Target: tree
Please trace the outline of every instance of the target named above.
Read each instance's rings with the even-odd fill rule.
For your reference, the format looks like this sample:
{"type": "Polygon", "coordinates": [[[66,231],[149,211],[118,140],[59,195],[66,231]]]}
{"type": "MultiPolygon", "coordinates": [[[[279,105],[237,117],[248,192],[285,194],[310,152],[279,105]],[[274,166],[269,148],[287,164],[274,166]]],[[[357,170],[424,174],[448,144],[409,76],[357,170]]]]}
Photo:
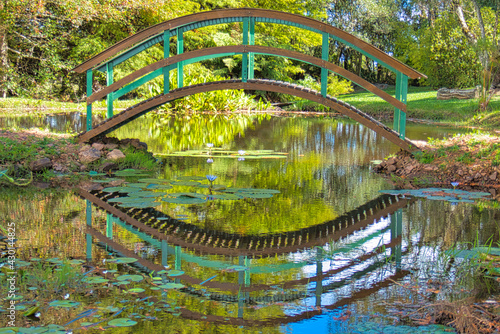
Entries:
{"type": "Polygon", "coordinates": [[[479,104],[479,111],[485,111],[493,94],[490,90],[490,86],[498,69],[498,59],[499,55],[497,34],[499,18],[499,0],[487,0],[483,1],[477,0],[453,0],[453,4],[463,33],[474,47],[475,50],[482,67],[482,86],[479,104]],[[488,27],[483,17],[484,13],[488,12],[493,13],[494,23],[488,27]],[[472,9],[475,17],[475,21],[469,23],[466,17],[465,6],[472,9]]]}

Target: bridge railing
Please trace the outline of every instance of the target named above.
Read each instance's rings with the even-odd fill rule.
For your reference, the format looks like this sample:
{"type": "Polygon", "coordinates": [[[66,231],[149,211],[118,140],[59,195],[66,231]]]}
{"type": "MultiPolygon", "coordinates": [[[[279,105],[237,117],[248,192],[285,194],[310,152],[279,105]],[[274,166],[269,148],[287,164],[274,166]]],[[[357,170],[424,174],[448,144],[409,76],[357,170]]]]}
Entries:
{"type": "Polygon", "coordinates": [[[306,62],[321,67],[321,94],[326,97],[327,91],[328,72],[331,71],[357,84],[382,98],[394,106],[394,130],[399,133],[400,138],[405,139],[406,107],[408,78],[420,78],[425,76],[371,45],[342,30],[309,18],[293,14],[262,9],[244,8],[212,11],[189,15],[158,24],[127,38],[85,62],[73,70],[79,73],[87,72],[87,131],[92,128],[92,103],[98,99],[106,97],[108,118],[113,116],[113,101],[142,85],[159,76],[163,76],[164,94],[168,94],[170,90],[169,79],[170,71],[177,69],[178,88],[183,87],[184,66],[191,63],[213,58],[238,54],[242,55],[242,67],[241,80],[245,82],[254,78],[254,54],[264,54],[282,56],[306,62]],[[329,62],[329,46],[332,39],[347,45],[380,64],[396,74],[396,96],[393,97],[356,75],[329,62]],[[255,45],[255,24],[259,22],[284,25],[301,28],[321,35],[322,43],[321,59],[292,51],[255,45]],[[243,28],[242,45],[204,49],[209,51],[198,50],[184,54],[184,32],[216,24],[225,24],[241,21],[243,28]],[[113,79],[113,69],[122,62],[159,43],[163,43],[163,60],[139,70],[115,83],[113,79]],[[100,71],[106,74],[106,88],[99,92],[92,93],[94,71],[100,71]],[[170,57],[170,41],[171,37],[177,37],[177,55],[170,57]]]}

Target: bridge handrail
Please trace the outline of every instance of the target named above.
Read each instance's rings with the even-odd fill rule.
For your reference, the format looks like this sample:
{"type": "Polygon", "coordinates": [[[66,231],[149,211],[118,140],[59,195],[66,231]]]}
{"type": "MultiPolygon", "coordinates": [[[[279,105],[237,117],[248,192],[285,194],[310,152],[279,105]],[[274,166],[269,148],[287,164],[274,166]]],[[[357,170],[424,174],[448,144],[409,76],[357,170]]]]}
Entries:
{"type": "Polygon", "coordinates": [[[169,20],[150,27],[117,43],[81,64],[73,69],[78,73],[82,73],[95,67],[121,52],[151,37],[158,35],[164,31],[179,28],[192,23],[218,19],[224,19],[238,17],[245,18],[243,17],[266,18],[272,20],[282,20],[284,24],[294,23],[306,29],[326,33],[331,37],[347,44],[369,57],[377,60],[391,69],[398,71],[412,79],[426,78],[426,76],[387,54],[376,47],[348,33],[337,28],[311,18],[305,17],[299,15],[264,9],[248,8],[240,8],[236,9],[227,9],[210,11],[197,13],[169,20]]]}
{"type": "MultiPolygon", "coordinates": [[[[250,45],[235,45],[231,46],[214,47],[192,51],[166,58],[144,67],[134,72],[93,94],[87,98],[87,106],[98,100],[105,97],[110,93],[114,92],[137,79],[162,68],[167,67],[174,66],[179,63],[192,60],[197,61],[197,59],[210,55],[213,56],[231,54],[240,54],[248,52],[271,55],[281,56],[298,60],[327,69],[361,86],[380,97],[395,107],[406,112],[406,105],[389,94],[355,74],[327,61],[295,51],[288,50],[270,47],[250,45]]],[[[114,100],[120,96],[114,96],[114,100]]],[[[135,88],[140,85],[136,85],[135,88]]]]}

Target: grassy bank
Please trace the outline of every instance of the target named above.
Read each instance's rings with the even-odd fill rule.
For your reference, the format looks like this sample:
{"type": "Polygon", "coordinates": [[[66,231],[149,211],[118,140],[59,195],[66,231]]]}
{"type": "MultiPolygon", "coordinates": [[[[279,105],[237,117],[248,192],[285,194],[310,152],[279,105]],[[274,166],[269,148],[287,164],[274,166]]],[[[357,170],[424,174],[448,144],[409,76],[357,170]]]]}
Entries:
{"type": "MultiPolygon", "coordinates": [[[[445,100],[437,100],[437,91],[427,87],[409,87],[407,102],[408,107],[407,118],[420,119],[446,123],[461,125],[481,126],[487,128],[493,128],[500,125],[500,95],[494,96],[491,101],[487,112],[480,114],[477,112],[478,106],[478,99],[462,100],[457,99],[445,100]]],[[[360,92],[339,96],[341,100],[353,105],[365,112],[379,118],[392,117],[393,111],[393,107],[382,99],[369,92],[360,92]]],[[[395,88],[390,88],[384,91],[393,96],[395,95],[395,88]]]]}

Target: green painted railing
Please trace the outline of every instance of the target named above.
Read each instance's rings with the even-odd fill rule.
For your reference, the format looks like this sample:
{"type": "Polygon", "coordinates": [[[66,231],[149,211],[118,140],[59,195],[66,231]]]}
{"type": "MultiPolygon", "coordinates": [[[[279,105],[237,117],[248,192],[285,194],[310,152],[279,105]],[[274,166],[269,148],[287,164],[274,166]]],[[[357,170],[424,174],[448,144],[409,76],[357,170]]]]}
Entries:
{"type": "MultiPolygon", "coordinates": [[[[212,25],[241,22],[243,27],[242,45],[255,45],[255,26],[257,22],[263,23],[280,24],[300,28],[321,34],[322,42],[321,60],[326,64],[329,59],[329,51],[330,39],[343,43],[365,55],[396,74],[396,90],[395,99],[404,103],[402,107],[395,107],[394,116],[394,130],[399,133],[401,139],[405,139],[407,89],[409,77],[420,78],[425,76],[393,58],[371,45],[341,30],[318,21],[302,16],[280,12],[258,9],[244,8],[207,12],[190,15],[158,24],[126,39],[101,53],[74,69],[77,73],[87,71],[87,131],[92,129],[92,98],[93,75],[94,71],[100,71],[106,73],[106,83],[108,87],[113,84],[113,68],[141,52],[159,43],[163,43],[164,60],[169,58],[170,37],[177,37],[177,55],[184,54],[184,32],[212,25]]],[[[163,75],[164,94],[170,93],[169,77],[170,71],[177,69],[177,76],[178,88],[183,87],[184,81],[183,69],[185,65],[216,57],[242,55],[242,69],[241,78],[243,82],[254,78],[254,58],[255,52],[230,52],[206,55],[180,61],[162,67],[146,74],[129,84],[114,91],[108,92],[106,96],[108,118],[113,116],[113,102],[124,95],[159,76],[163,75]]],[[[328,74],[330,70],[323,64],[321,70],[321,95],[327,96],[328,74]]],[[[366,89],[375,92],[366,85],[360,85],[366,89]]]]}

